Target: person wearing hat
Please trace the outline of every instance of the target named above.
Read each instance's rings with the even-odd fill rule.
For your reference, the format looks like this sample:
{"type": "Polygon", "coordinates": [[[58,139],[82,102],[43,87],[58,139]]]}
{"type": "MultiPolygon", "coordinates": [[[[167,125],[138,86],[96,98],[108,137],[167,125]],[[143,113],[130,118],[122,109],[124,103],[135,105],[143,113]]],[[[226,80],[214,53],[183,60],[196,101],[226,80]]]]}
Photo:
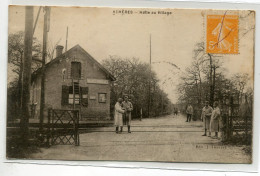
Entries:
{"type": "Polygon", "coordinates": [[[121,98],[120,97],[115,105],[115,109],[114,120],[114,124],[116,127],[116,133],[118,133],[119,127],[121,128],[120,131],[121,133],[123,129],[123,115],[125,112],[125,111],[122,106],[123,99],[121,98]]]}
{"type": "Polygon", "coordinates": [[[125,109],[124,118],[125,116],[124,121],[124,125],[127,125],[128,127],[128,133],[131,133],[130,127],[131,125],[131,111],[133,110],[133,106],[131,102],[129,100],[128,102],[128,97],[126,94],[124,97],[124,100],[122,104],[123,104],[123,108],[125,109]]]}
{"type": "Polygon", "coordinates": [[[202,110],[201,119],[204,123],[204,127],[205,133],[201,136],[207,136],[207,131],[209,132],[209,136],[211,136],[210,128],[210,124],[211,116],[213,109],[210,105],[209,107],[209,102],[207,101],[206,100],[205,105],[202,110]]]}

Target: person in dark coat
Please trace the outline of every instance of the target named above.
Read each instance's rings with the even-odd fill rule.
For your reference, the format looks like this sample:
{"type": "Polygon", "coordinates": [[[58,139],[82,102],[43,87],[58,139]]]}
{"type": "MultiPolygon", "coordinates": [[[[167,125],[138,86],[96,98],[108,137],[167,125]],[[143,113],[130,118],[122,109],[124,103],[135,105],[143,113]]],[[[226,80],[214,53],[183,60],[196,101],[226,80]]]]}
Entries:
{"type": "Polygon", "coordinates": [[[128,100],[128,96],[126,96],[128,95],[124,96],[124,101],[122,102],[122,106],[124,110],[125,108],[124,119],[123,117],[124,121],[124,125],[127,125],[128,127],[128,133],[131,133],[131,129],[130,131],[131,125],[131,113],[133,109],[133,106],[131,102],[129,101],[128,100]]]}

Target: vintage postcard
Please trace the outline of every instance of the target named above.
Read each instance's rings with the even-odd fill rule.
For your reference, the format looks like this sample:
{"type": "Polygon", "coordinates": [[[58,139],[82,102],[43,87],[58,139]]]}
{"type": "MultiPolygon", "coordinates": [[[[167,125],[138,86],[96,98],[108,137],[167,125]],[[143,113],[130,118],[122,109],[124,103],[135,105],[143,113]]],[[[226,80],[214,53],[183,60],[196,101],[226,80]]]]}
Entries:
{"type": "Polygon", "coordinates": [[[250,10],[178,9],[132,8],[24,6],[9,6],[8,58],[8,77],[6,159],[76,160],[121,161],[189,162],[222,163],[237,163],[252,164],[252,139],[253,134],[254,54],[255,11],[250,10]]]}

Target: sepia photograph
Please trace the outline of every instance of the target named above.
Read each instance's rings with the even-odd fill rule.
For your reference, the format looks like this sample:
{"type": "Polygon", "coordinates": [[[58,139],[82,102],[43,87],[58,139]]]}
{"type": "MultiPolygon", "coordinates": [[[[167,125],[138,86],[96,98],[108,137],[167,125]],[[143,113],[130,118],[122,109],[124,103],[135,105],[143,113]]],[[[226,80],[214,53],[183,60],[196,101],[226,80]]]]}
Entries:
{"type": "Polygon", "coordinates": [[[6,160],[26,159],[35,160],[95,161],[138,161],[159,162],[252,164],[253,148],[253,127],[255,32],[255,10],[235,10],[155,8],[72,7],[52,6],[22,6],[10,5],[8,19],[8,59],[6,137],[6,160]]]}

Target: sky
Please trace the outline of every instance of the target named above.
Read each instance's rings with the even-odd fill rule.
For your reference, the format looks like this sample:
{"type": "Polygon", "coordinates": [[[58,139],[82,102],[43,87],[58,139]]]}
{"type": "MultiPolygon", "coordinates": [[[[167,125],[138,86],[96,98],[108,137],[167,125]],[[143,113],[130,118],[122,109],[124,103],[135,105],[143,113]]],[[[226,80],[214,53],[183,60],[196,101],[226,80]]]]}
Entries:
{"type": "MultiPolygon", "coordinates": [[[[125,58],[138,58],[143,62],[149,62],[150,56],[150,35],[151,37],[152,70],[156,72],[159,79],[161,88],[166,92],[173,103],[177,103],[178,94],[176,90],[176,86],[179,81],[179,77],[192,62],[193,52],[196,43],[203,42],[206,40],[205,19],[206,14],[223,14],[225,11],[221,11],[186,9],[155,9],[101,8],[59,7],[51,7],[50,27],[48,43],[49,47],[54,46],[56,42],[60,41],[59,44],[65,46],[66,36],[66,29],[69,28],[68,37],[68,49],[78,44],[82,47],[98,61],[100,62],[110,56],[116,55],[125,58]],[[133,14],[112,13],[119,12],[119,10],[132,10],[133,14]],[[172,62],[179,67],[181,71],[177,70],[166,62],[172,62]],[[162,83],[169,78],[173,81],[168,81],[162,83]],[[150,14],[153,12],[157,14],[150,14]]],[[[243,36],[245,30],[254,24],[253,18],[249,20],[240,19],[239,23],[239,54],[229,55],[222,55],[223,66],[226,68],[226,76],[228,77],[236,73],[248,73],[253,80],[253,30],[243,36]]],[[[20,6],[9,6],[9,33],[14,33],[18,31],[24,30],[25,8],[20,6]]],[[[34,36],[41,42],[43,33],[43,12],[41,12],[34,36]]],[[[243,11],[236,11],[232,12],[228,11],[227,14],[232,13],[238,14],[242,16],[247,12],[243,11]]],[[[35,19],[39,7],[34,7],[34,13],[35,19]]]]}

